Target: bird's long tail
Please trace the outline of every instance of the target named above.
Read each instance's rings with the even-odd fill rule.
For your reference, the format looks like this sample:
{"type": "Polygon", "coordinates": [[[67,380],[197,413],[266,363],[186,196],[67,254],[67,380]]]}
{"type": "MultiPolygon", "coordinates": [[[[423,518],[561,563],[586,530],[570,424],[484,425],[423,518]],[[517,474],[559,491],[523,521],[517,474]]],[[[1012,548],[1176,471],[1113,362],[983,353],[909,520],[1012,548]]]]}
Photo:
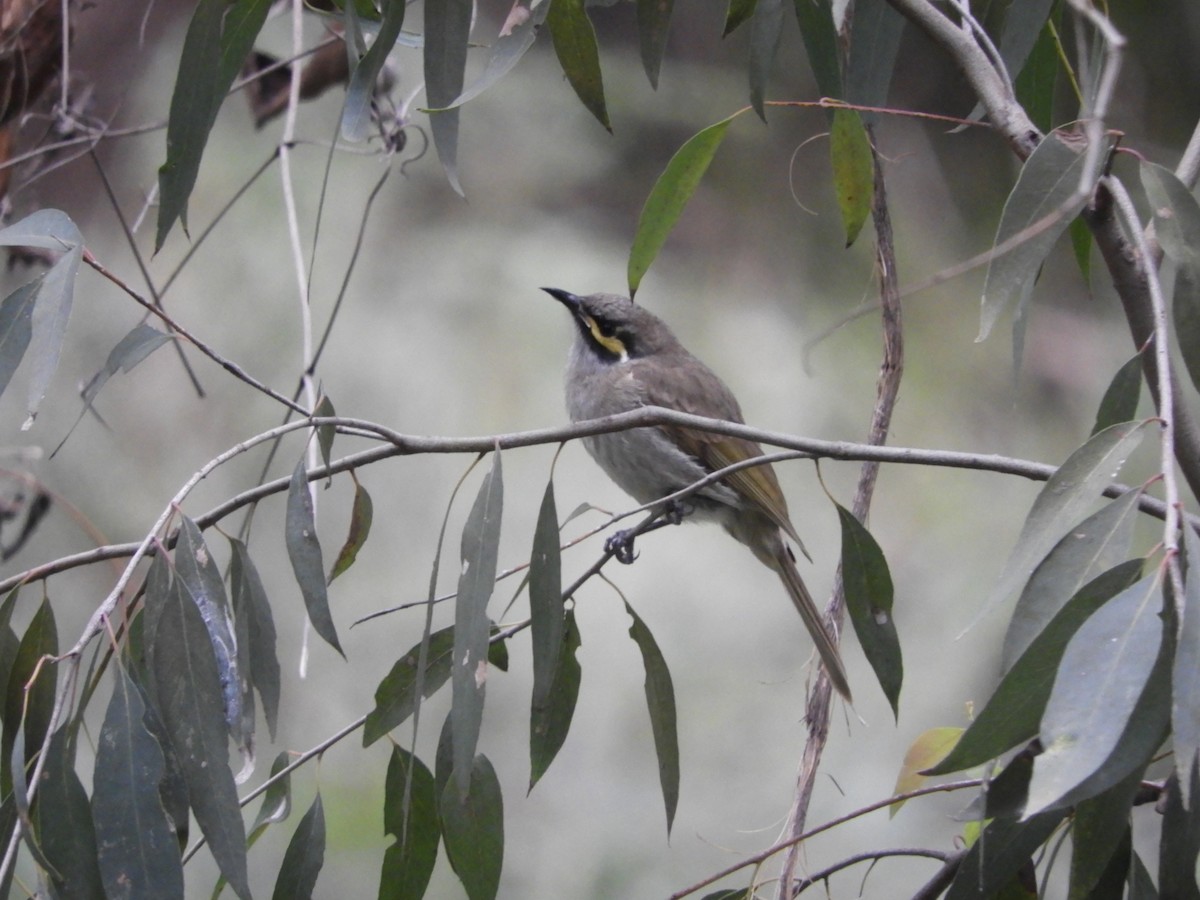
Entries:
{"type": "Polygon", "coordinates": [[[781,544],[772,561],[772,566],[778,573],[801,616],[806,627],[813,639],[818,653],[829,675],[831,683],[847,701],[851,701],[851,695],[845,670],[838,648],[829,633],[818,609],[802,579],[786,546],[781,544]]]}

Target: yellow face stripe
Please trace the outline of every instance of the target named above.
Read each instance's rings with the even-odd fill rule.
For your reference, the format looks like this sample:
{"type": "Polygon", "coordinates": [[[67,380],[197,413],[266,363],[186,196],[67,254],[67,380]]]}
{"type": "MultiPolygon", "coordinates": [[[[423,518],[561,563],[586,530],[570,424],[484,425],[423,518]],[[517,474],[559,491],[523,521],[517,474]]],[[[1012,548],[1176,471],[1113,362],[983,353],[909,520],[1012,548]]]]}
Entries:
{"type": "Polygon", "coordinates": [[[595,341],[606,350],[622,360],[628,360],[628,354],[624,344],[618,337],[605,335],[594,318],[585,315],[583,319],[595,341]]]}

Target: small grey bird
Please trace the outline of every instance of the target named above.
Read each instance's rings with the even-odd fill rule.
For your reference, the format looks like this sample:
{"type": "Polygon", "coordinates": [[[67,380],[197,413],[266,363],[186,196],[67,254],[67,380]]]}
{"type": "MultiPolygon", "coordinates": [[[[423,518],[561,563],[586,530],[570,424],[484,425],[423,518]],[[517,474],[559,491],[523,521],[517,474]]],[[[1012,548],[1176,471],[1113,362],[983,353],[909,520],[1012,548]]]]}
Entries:
{"type": "MultiPolygon", "coordinates": [[[[658,406],[737,423],[745,422],[735,396],[715,373],[683,347],[664,322],[626,297],[612,294],[576,295],[558,288],[542,288],[569,309],[578,329],[570,353],[565,382],[568,413],[574,422],[604,417],[646,406],[658,406]]],[[[811,635],[833,685],[849,701],[850,693],[841,656],[796,568],[794,556],[785,538],[804,548],[788,516],[786,501],[770,464],[741,469],[687,497],[683,505],[692,519],[715,521],[779,575],[811,635]]],[[[635,429],[583,438],[587,450],[609,476],[639,503],[647,504],[682,489],[720,468],[764,454],[756,442],[673,426],[635,429]]]]}

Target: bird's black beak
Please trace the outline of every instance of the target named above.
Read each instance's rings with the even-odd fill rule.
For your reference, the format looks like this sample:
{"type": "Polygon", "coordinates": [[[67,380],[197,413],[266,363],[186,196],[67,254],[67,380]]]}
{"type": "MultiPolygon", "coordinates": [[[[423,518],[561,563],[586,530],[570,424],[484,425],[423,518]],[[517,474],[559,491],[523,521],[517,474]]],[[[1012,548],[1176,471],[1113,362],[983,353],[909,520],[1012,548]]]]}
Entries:
{"type": "Polygon", "coordinates": [[[556,288],[543,287],[542,290],[561,302],[565,306],[574,314],[578,314],[582,305],[582,298],[574,294],[564,290],[556,288]]]}

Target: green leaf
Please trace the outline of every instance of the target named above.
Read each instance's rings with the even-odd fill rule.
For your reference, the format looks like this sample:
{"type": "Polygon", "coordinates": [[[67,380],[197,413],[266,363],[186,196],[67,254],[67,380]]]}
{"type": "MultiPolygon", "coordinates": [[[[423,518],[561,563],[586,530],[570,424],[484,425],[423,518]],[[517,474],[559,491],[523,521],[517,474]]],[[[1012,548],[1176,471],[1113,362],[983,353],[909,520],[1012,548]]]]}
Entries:
{"type": "Polygon", "coordinates": [[[1166,254],[1175,262],[1180,264],[1200,261],[1200,203],[1182,181],[1169,170],[1157,164],[1146,162],[1140,168],[1142,182],[1148,199],[1152,205],[1157,238],[1166,254]]]}
{"type": "Polygon", "coordinates": [[[749,83],[751,104],[758,117],[766,122],[764,102],[770,74],[776,57],[782,32],[783,14],[783,0],[757,0],[750,20],[749,83]]]}
{"type": "Polygon", "coordinates": [[[874,159],[868,136],[858,112],[850,109],[835,109],[833,116],[830,144],[834,186],[846,236],[846,247],[854,243],[870,213],[874,195],[874,159]]]}
{"type": "Polygon", "coordinates": [[[1193,386],[1200,385],[1200,260],[1190,258],[1177,264],[1172,300],[1173,322],[1182,357],[1193,386]]]}
{"type": "Polygon", "coordinates": [[[465,775],[465,784],[460,778],[464,777],[457,768],[453,769],[441,797],[440,808],[443,836],[448,857],[470,900],[491,900],[497,895],[503,859],[504,836],[503,827],[503,806],[500,785],[492,765],[484,755],[478,755],[465,775]]]}
{"type": "Polygon", "coordinates": [[[290,480],[285,521],[285,541],[290,561],[304,600],[310,621],[318,634],[344,657],[329,607],[321,548],[316,533],[313,503],[309,488],[303,456],[297,463],[290,480]]]}
{"type": "Polygon", "coordinates": [[[183,515],[175,552],[176,585],[186,592],[198,611],[208,633],[219,674],[226,720],[233,735],[238,737],[241,724],[241,677],[238,672],[236,643],[232,631],[232,620],[221,574],[213,560],[198,527],[190,518],[183,515]]]}
{"type": "Polygon", "coordinates": [[[276,731],[281,690],[281,674],[276,649],[276,631],[270,606],[262,581],[244,543],[230,537],[231,555],[229,574],[232,602],[237,624],[239,660],[243,677],[248,674],[262,701],[264,715],[270,735],[274,737],[276,731]],[[248,658],[248,668],[243,659],[243,655],[248,658]]]}
{"type": "Polygon", "coordinates": [[[657,89],[659,74],[665,50],[667,35],[674,0],[637,0],[637,18],[639,43],[642,61],[648,78],[653,88],[657,89]]]}
{"type": "MultiPolygon", "coordinates": [[[[906,20],[884,0],[856,0],[851,27],[849,53],[845,76],[846,100],[851,104],[872,107],[886,107],[890,84],[906,20]]],[[[865,113],[864,118],[869,125],[878,114],[865,113]]]]}
{"type": "Polygon", "coordinates": [[[1034,853],[1049,837],[1065,815],[1065,811],[1051,811],[1021,822],[1011,818],[999,818],[990,822],[964,858],[953,881],[945,895],[945,900],[976,900],[983,897],[993,897],[1012,880],[1034,853]]]}
{"type": "Polygon", "coordinates": [[[1110,426],[1135,419],[1143,382],[1142,371],[1142,355],[1138,353],[1120,367],[1106,391],[1099,406],[1092,434],[1096,434],[1110,426]]]}
{"type": "Polygon", "coordinates": [[[577,701],[581,680],[581,668],[576,657],[581,641],[573,609],[567,609],[565,621],[565,632],[560,645],[552,683],[544,699],[532,703],[530,726],[530,754],[531,758],[530,791],[547,770],[563,744],[568,733],[577,701]]]}
{"type": "Polygon", "coordinates": [[[457,148],[459,125],[459,111],[448,107],[463,91],[468,42],[474,6],[471,0],[439,0],[424,7],[425,25],[424,70],[426,95],[429,108],[443,110],[429,113],[430,128],[434,145],[448,180],[454,190],[461,196],[463,192],[457,173],[457,148]]]}
{"type": "Polygon", "coordinates": [[[658,763],[659,774],[666,812],[668,836],[672,827],[678,801],[680,776],[676,710],[672,680],[665,659],[647,626],[626,601],[626,610],[633,620],[629,633],[641,652],[646,673],[645,692],[658,763]]]}
{"type": "Polygon", "coordinates": [[[547,484],[535,528],[529,573],[529,590],[531,617],[532,662],[534,677],[532,700],[534,708],[544,705],[550,693],[563,643],[564,627],[564,615],[561,580],[561,558],[559,544],[559,528],[552,480],[547,484]]]}
{"type": "Polygon", "coordinates": [[[1097,609],[1133,584],[1141,574],[1142,560],[1131,560],[1115,567],[1094,579],[1078,591],[1037,635],[1008,670],[985,707],[976,717],[947,757],[924,774],[942,775],[983,764],[1036,735],[1065,647],[1082,625],[1097,609]]]}
{"type": "Polygon", "coordinates": [[[1090,283],[1091,263],[1091,250],[1093,242],[1091,231],[1085,220],[1077,216],[1069,225],[1068,230],[1076,262],[1085,281],[1090,283]]]}
{"type": "Polygon", "coordinates": [[[37,297],[45,276],[39,276],[28,283],[18,288],[6,297],[0,305],[0,395],[4,391],[23,358],[30,342],[32,331],[32,317],[37,297]]]}
{"type": "Polygon", "coordinates": [[[1051,807],[1100,769],[1116,748],[1150,678],[1162,643],[1162,590],[1158,572],[1153,573],[1110,600],[1083,623],[1067,645],[1039,728],[1043,751],[1036,759],[1026,812],[1027,816],[1051,807]]]}
{"type": "MultiPolygon", "coordinates": [[[[375,692],[375,707],[367,716],[363,736],[363,747],[369,746],[408,718],[415,708],[420,648],[419,642],[399,659],[380,683],[375,692]]],[[[448,627],[432,634],[429,640],[427,664],[422,681],[422,697],[427,698],[437,691],[450,677],[454,646],[454,627],[448,627]]]]}
{"type": "Polygon", "coordinates": [[[1005,204],[993,246],[998,246],[1036,225],[1042,228],[1010,251],[992,259],[988,267],[981,303],[981,326],[977,340],[984,341],[1004,310],[1029,287],[1056,241],[1083,207],[1090,190],[1082,197],[1078,197],[1052,221],[1045,221],[1073,196],[1080,183],[1086,155],[1083,144],[1073,137],[1067,137],[1059,130],[1045,137],[1025,162],[1017,181],[1005,204]]]}
{"type": "MultiPolygon", "coordinates": [[[[1044,133],[1053,129],[1053,106],[1055,86],[1060,65],[1059,55],[1060,47],[1054,32],[1047,25],[1047,15],[1054,0],[1039,0],[1032,4],[1011,4],[1008,9],[1000,52],[1005,55],[1005,39],[1010,35],[1010,25],[1013,36],[1008,49],[1014,56],[1027,44],[1027,59],[1014,65],[1007,63],[1009,72],[1019,72],[1014,85],[1018,102],[1022,105],[1036,126],[1044,133]],[[1043,5],[1047,8],[1040,13],[1041,21],[1037,22],[1036,16],[1020,22],[1021,13],[1043,5]],[[1016,36],[1020,31],[1020,46],[1016,36]]],[[[1087,231],[1085,223],[1081,223],[1083,230],[1087,231]]]]}
{"type": "Polygon", "coordinates": [[[1059,542],[1065,533],[1077,524],[1085,511],[1116,476],[1129,455],[1141,440],[1144,423],[1130,422],[1112,426],[1093,436],[1072,454],[1046,483],[1035,500],[999,581],[985,605],[983,612],[1005,599],[1026,583],[1036,567],[1059,542]]]}
{"type": "MultiPolygon", "coordinates": [[[[1197,886],[1197,860],[1200,853],[1200,804],[1193,802],[1190,810],[1184,806],[1178,778],[1174,773],[1167,781],[1159,850],[1159,896],[1172,900],[1200,900],[1200,890],[1197,886]]],[[[1200,793],[1200,777],[1194,769],[1188,793],[1194,798],[1200,793]]]]}
{"type": "Polygon", "coordinates": [[[51,880],[59,894],[80,900],[104,900],[105,894],[98,864],[96,836],[88,795],[75,770],[74,739],[67,736],[68,727],[64,726],[54,733],[49,745],[32,811],[37,842],[58,877],[51,880]]]}
{"type": "Polygon", "coordinates": [[[264,23],[271,0],[199,0],[185,38],[170,107],[167,130],[167,159],[159,171],[160,195],[155,250],[160,250],[174,222],[180,219],[186,231],[188,201],[196,181],[204,148],[220,107],[264,23]]]}
{"type": "Polygon", "coordinates": [[[1005,670],[1021,655],[1067,602],[1090,580],[1128,558],[1133,526],[1137,518],[1141,489],[1131,489],[1104,507],[1064,535],[1034,571],[1017,602],[1004,642],[1003,662],[1005,670]]]}
{"type": "Polygon", "coordinates": [[[433,774],[423,762],[400,747],[393,747],[386,777],[384,803],[384,831],[396,840],[386,848],[381,871],[379,900],[420,900],[424,897],[437,857],[440,832],[436,787],[433,774]]]}
{"type": "Polygon", "coordinates": [[[492,468],[484,478],[463,530],[461,541],[461,569],[456,600],[452,667],[451,674],[453,703],[451,714],[456,782],[463,792],[468,788],[482,719],[488,664],[489,622],[486,611],[495,583],[503,501],[501,456],[498,450],[494,452],[492,468]]]}
{"type": "Polygon", "coordinates": [[[866,528],[847,509],[835,503],[840,521],[842,546],[841,555],[842,573],[847,609],[864,652],[874,671],[894,713],[898,718],[898,704],[903,675],[901,649],[892,614],[893,586],[886,560],[880,547],[866,528]]]}
{"type": "Polygon", "coordinates": [[[1128,889],[1127,900],[1159,900],[1159,896],[1152,879],[1145,865],[1137,853],[1133,852],[1131,856],[1131,862],[1128,880],[1128,889]]]}
{"type": "Polygon", "coordinates": [[[702,130],[687,141],[674,155],[652,189],[642,210],[629,257],[627,272],[630,296],[634,297],[642,279],[664,244],[711,162],[734,115],[702,130]]]}
{"type": "Polygon", "coordinates": [[[353,68],[347,87],[347,93],[341,119],[341,135],[346,141],[359,142],[366,139],[370,122],[370,109],[376,82],[385,62],[400,35],[407,5],[405,0],[381,0],[382,18],[374,42],[353,68]]]}
{"type": "Polygon", "coordinates": [[[334,563],[328,579],[329,583],[350,568],[356,560],[358,553],[368,538],[373,518],[373,503],[367,490],[355,479],[355,492],[348,535],[334,563]]]}
{"type": "MultiPolygon", "coordinates": [[[[332,425],[321,425],[316,430],[318,444],[322,460],[326,467],[330,465],[333,444],[336,436],[336,427],[332,425]]],[[[327,395],[322,395],[313,412],[313,417],[324,418],[336,416],[336,412],[331,400],[327,395]]]]}
{"type": "Polygon", "coordinates": [[[1025,0],[1009,4],[1005,14],[1005,19],[1000,38],[999,50],[1006,69],[1010,73],[1024,73],[1027,61],[1033,62],[1031,55],[1035,53],[1039,44],[1048,32],[1046,26],[1056,0],[1025,0]]]}
{"type": "MultiPolygon", "coordinates": [[[[1140,786],[1142,772],[1134,771],[1118,784],[1094,797],[1083,801],[1076,807],[1072,832],[1072,852],[1069,896],[1070,900],[1085,900],[1096,896],[1092,892],[1108,874],[1107,870],[1122,844],[1129,836],[1131,805],[1140,786]]],[[[1125,852],[1125,866],[1128,866],[1128,847],[1125,852]]],[[[1124,866],[1118,881],[1124,882],[1124,866]]]]}
{"type": "Polygon", "coordinates": [[[492,43],[490,55],[480,76],[453,101],[444,108],[451,109],[459,107],[478,96],[499,81],[513,69],[533,44],[539,31],[547,16],[551,3],[541,2],[531,10],[524,5],[514,5],[505,26],[510,30],[502,30],[498,38],[492,43]]]}
{"type": "Polygon", "coordinates": [[[301,819],[285,852],[273,894],[273,900],[291,900],[295,898],[311,898],[318,877],[324,861],[326,834],[322,801],[319,792],[310,807],[301,819]]]}
{"type": "Polygon", "coordinates": [[[21,638],[9,675],[4,702],[3,759],[3,782],[5,794],[13,787],[11,763],[14,745],[20,733],[24,734],[23,754],[26,760],[34,759],[46,737],[54,703],[57,668],[46,658],[58,656],[58,643],[55,619],[49,600],[42,601],[21,638]]]}
{"type": "Polygon", "coordinates": [[[159,796],[159,784],[164,774],[164,758],[158,743],[145,726],[143,719],[146,710],[142,696],[127,673],[118,666],[112,695],[99,736],[93,778],[92,814],[97,838],[98,864],[107,895],[134,900],[184,896],[184,881],[179,849],[159,796]]]}
{"type": "Polygon", "coordinates": [[[214,650],[200,613],[177,581],[160,615],[150,653],[162,722],[186,780],[188,797],[198,823],[209,844],[219,868],[239,897],[248,900],[250,893],[247,879],[245,834],[233,777],[229,769],[224,700],[214,650]]]}
{"type": "Polygon", "coordinates": [[[839,41],[832,14],[831,0],[794,0],[794,8],[810,66],[816,79],[818,90],[823,97],[842,99],[843,95],[839,41]]]}
{"type": "Polygon", "coordinates": [[[1184,805],[1196,805],[1189,791],[1193,769],[1200,761],[1200,679],[1196,679],[1196,672],[1200,670],[1200,541],[1193,528],[1186,526],[1182,530],[1187,566],[1183,597],[1180,606],[1182,611],[1172,673],[1172,710],[1171,719],[1175,770],[1182,790],[1184,805]]]}
{"type": "MultiPolygon", "coordinates": [[[[290,773],[268,785],[259,810],[250,829],[252,843],[256,838],[270,824],[285,820],[290,814],[291,806],[290,773]]],[[[271,766],[270,777],[274,779],[292,760],[286,751],[281,751],[276,757],[271,766]]]]}
{"type": "Polygon", "coordinates": [[[606,106],[595,31],[585,12],[585,0],[548,0],[550,7],[547,20],[556,54],[568,80],[580,100],[610,134],[612,130],[606,106]]]}
{"type": "Polygon", "coordinates": [[[757,0],[729,0],[724,28],[722,37],[726,37],[752,16],[756,5],[757,0]]]}

